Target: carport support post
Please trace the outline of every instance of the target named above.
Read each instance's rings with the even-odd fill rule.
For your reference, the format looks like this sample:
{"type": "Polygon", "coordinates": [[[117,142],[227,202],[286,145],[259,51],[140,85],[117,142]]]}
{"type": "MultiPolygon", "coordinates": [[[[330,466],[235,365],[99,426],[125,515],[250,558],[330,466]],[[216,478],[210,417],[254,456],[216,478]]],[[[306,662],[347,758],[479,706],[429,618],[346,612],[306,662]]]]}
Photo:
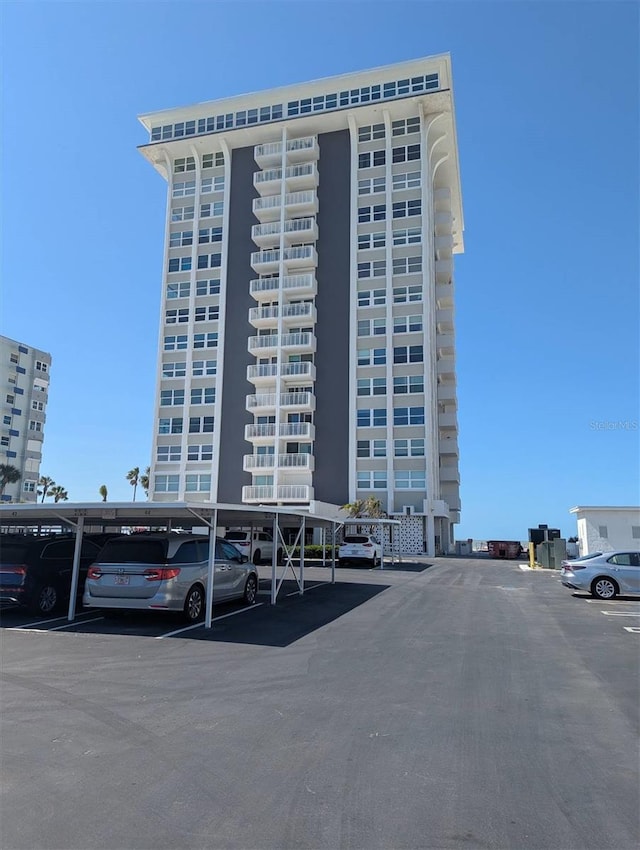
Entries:
{"type": "Polygon", "coordinates": [[[271,605],[275,605],[277,597],[277,549],[280,541],[279,530],[279,514],[275,512],[273,522],[273,528],[272,537],[273,541],[272,554],[271,585],[270,599],[271,605]]]}
{"type": "Polygon", "coordinates": [[[72,572],[71,586],[68,613],[68,622],[73,621],[75,617],[76,597],[78,585],[80,561],[84,524],[84,517],[80,516],[76,526],[76,533],[72,572]]]}
{"type": "Polygon", "coordinates": [[[212,624],[213,601],[215,576],[215,555],[218,511],[216,507],[213,512],[213,517],[209,532],[208,576],[206,594],[205,628],[211,628],[212,624]]]}
{"type": "Polygon", "coordinates": [[[305,553],[305,516],[303,515],[301,519],[301,535],[300,556],[299,579],[299,591],[300,595],[304,595],[304,575],[305,553]]]}
{"type": "Polygon", "coordinates": [[[332,521],[332,534],[331,538],[332,546],[332,558],[331,565],[332,569],[331,578],[331,583],[334,584],[335,582],[335,555],[336,533],[336,523],[332,521]]]}

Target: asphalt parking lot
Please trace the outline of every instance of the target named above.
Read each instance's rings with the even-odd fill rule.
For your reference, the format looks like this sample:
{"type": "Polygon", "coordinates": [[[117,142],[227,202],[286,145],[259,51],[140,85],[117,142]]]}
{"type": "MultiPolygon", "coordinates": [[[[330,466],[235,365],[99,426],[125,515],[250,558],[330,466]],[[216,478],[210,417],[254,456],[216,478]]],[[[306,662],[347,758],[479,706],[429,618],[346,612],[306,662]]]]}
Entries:
{"type": "Polygon", "coordinates": [[[15,608],[2,610],[2,738],[4,782],[0,815],[0,844],[4,850],[165,848],[489,848],[626,850],[639,845],[638,721],[640,600],[595,601],[560,586],[556,573],[520,571],[516,562],[441,558],[401,564],[387,570],[339,569],[335,586],[328,583],[329,569],[307,567],[308,590],[300,597],[294,581],[285,581],[277,606],[269,606],[269,571],[261,567],[261,594],[255,607],[234,603],[214,607],[214,629],[187,627],[177,618],[132,613],[112,621],[91,610],[69,625],[64,616],[41,621],[15,608]]]}

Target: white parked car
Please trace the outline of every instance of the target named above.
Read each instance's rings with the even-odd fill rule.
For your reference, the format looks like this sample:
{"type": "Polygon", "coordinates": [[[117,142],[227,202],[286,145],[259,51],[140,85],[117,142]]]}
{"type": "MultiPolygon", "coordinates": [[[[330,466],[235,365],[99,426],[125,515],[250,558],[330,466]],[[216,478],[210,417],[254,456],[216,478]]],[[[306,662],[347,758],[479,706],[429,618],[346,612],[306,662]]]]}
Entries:
{"type": "Polygon", "coordinates": [[[572,589],[589,592],[595,597],[601,599],[612,599],[618,595],[640,594],[640,552],[627,550],[587,555],[579,559],[562,561],[560,576],[563,585],[572,589]]]}
{"type": "Polygon", "coordinates": [[[373,537],[365,534],[350,534],[345,536],[338,552],[339,566],[344,566],[349,563],[364,563],[372,567],[377,567],[381,562],[383,552],[381,544],[373,537]]]}
{"type": "MultiPolygon", "coordinates": [[[[269,532],[254,530],[253,532],[240,530],[232,530],[227,532],[224,539],[232,544],[255,565],[262,563],[272,563],[273,555],[273,541],[272,536],[269,532]]],[[[283,550],[278,548],[277,557],[278,563],[282,562],[283,550]]]]}

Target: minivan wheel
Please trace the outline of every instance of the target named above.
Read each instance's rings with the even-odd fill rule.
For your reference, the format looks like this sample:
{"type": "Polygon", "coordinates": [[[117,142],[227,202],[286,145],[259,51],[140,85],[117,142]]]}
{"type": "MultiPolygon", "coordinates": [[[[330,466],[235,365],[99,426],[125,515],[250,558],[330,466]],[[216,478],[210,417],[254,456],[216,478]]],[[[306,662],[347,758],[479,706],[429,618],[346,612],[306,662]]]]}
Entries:
{"type": "Polygon", "coordinates": [[[253,562],[256,566],[260,565],[261,561],[261,552],[258,548],[254,553],[253,558],[253,562]]]}
{"type": "Polygon", "coordinates": [[[277,551],[277,564],[281,566],[284,562],[284,555],[283,550],[284,549],[280,548],[277,551]]]}
{"type": "Polygon", "coordinates": [[[614,580],[607,577],[600,577],[593,580],[591,587],[591,592],[594,597],[601,599],[613,599],[618,594],[619,590],[617,583],[614,580]]]}
{"type": "Polygon", "coordinates": [[[254,576],[249,576],[246,582],[244,592],[244,602],[249,605],[253,605],[255,603],[258,589],[256,577],[254,576]]]}
{"type": "Polygon", "coordinates": [[[38,615],[46,615],[52,613],[58,605],[59,599],[57,588],[51,584],[44,584],[39,586],[33,595],[29,606],[31,613],[38,615]]]}
{"type": "Polygon", "coordinates": [[[205,604],[205,599],[202,587],[198,585],[194,585],[188,592],[185,600],[184,609],[184,615],[187,621],[193,623],[197,622],[203,617],[205,604]]]}

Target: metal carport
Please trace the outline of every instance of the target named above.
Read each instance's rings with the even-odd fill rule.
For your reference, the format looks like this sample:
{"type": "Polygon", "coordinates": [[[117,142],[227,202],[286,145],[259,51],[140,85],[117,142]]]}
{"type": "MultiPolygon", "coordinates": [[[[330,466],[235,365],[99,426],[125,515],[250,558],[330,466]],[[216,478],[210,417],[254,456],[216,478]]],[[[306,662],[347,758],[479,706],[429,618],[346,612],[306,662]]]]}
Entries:
{"type": "MultiPolygon", "coordinates": [[[[39,529],[43,526],[66,525],[76,532],[68,616],[69,622],[75,619],[82,539],[86,528],[103,531],[109,528],[142,527],[163,528],[167,530],[178,528],[208,527],[210,542],[214,544],[217,527],[240,526],[272,526],[273,550],[271,569],[271,604],[276,604],[278,593],[288,569],[294,574],[301,596],[304,592],[304,536],[306,526],[331,529],[331,541],[335,544],[337,526],[342,524],[344,515],[337,506],[322,505],[323,512],[307,511],[289,507],[236,505],[205,502],[151,502],[111,503],[99,502],[95,503],[12,504],[0,506],[0,528],[6,532],[22,529],[39,529]],[[287,520],[299,529],[293,545],[286,545],[282,532],[282,522],[287,520]],[[294,548],[301,541],[299,568],[297,576],[292,559],[294,548]],[[285,555],[282,573],[278,576],[277,552],[281,547],[285,555]]],[[[205,622],[205,628],[211,628],[215,571],[215,545],[209,545],[209,556],[205,622]]],[[[335,583],[335,545],[332,549],[331,570],[331,583],[335,583]]]]}

